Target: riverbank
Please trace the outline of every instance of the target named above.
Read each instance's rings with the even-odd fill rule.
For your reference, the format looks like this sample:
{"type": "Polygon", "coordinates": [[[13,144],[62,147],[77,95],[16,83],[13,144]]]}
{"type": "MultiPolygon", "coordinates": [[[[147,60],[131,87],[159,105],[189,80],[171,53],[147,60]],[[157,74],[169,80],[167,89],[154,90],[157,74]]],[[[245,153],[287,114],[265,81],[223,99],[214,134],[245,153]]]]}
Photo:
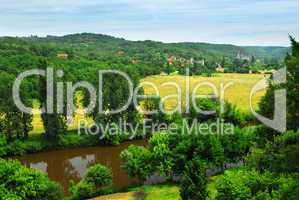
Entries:
{"type": "Polygon", "coordinates": [[[28,138],[23,140],[16,140],[12,142],[8,143],[5,139],[0,138],[0,157],[4,158],[23,155],[43,152],[55,150],[69,149],[78,148],[88,147],[105,146],[116,146],[126,141],[140,140],[143,137],[136,137],[132,140],[129,139],[130,135],[112,136],[108,138],[104,138],[100,140],[97,135],[87,135],[83,134],[79,135],[76,131],[69,131],[64,134],[60,135],[57,139],[53,140],[48,140],[50,139],[45,138],[43,134],[39,135],[32,135],[28,138]]]}

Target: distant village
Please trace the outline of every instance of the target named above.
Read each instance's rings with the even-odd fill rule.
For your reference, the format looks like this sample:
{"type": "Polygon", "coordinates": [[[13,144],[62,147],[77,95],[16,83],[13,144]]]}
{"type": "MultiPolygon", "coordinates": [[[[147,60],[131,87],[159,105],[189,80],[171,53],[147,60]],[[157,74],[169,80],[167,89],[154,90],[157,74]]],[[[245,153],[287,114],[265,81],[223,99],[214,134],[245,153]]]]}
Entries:
{"type": "MultiPolygon", "coordinates": [[[[168,65],[176,65],[181,67],[194,66],[195,64],[199,66],[205,66],[206,64],[205,59],[195,60],[194,58],[188,59],[182,58],[184,57],[179,57],[179,58],[173,55],[172,55],[167,58],[167,61],[166,61],[168,65]]],[[[254,57],[239,51],[236,55],[235,59],[242,61],[247,61],[248,63],[253,62],[254,58],[254,57]]],[[[276,72],[277,71],[273,69],[269,70],[258,70],[254,71],[249,69],[248,72],[250,74],[256,73],[257,74],[272,74],[276,72]]],[[[225,67],[221,64],[220,63],[216,63],[214,68],[215,72],[220,73],[225,73],[226,71],[225,67]]],[[[66,60],[70,58],[70,54],[63,52],[57,54],[57,58],[64,60],[66,60]]],[[[121,50],[119,50],[118,52],[117,50],[117,55],[121,56],[125,54],[125,52],[121,50]]],[[[140,62],[136,59],[132,59],[131,62],[133,64],[137,64],[140,62]]],[[[166,75],[166,73],[161,71],[161,75],[166,75]]],[[[254,62],[258,62],[256,63],[262,62],[259,60],[255,60],[254,62]]]]}

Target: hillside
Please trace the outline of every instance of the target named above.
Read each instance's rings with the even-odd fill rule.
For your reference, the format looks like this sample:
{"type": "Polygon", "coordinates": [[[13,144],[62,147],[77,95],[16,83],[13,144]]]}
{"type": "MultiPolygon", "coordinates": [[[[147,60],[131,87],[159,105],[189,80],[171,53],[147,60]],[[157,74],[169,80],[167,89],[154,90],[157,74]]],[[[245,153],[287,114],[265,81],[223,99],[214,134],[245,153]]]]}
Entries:
{"type": "Polygon", "coordinates": [[[240,53],[249,56],[254,56],[264,61],[266,60],[273,59],[281,61],[290,50],[288,47],[268,46],[269,47],[259,46],[238,46],[226,44],[193,43],[192,42],[180,43],[166,43],[151,41],[132,41],[101,34],[81,33],[83,34],[73,34],[60,37],[56,36],[48,36],[43,38],[39,37],[22,38],[28,41],[46,43],[50,43],[53,45],[68,47],[73,48],[76,52],[80,52],[86,55],[92,52],[98,55],[108,55],[111,53],[115,53],[122,51],[128,55],[139,57],[142,54],[149,54],[160,53],[166,55],[175,55],[183,57],[187,59],[192,57],[199,58],[203,58],[207,60],[215,59],[220,61],[223,57],[227,57],[230,59],[236,58],[237,54],[240,53]]]}
{"type": "Polygon", "coordinates": [[[288,47],[245,47],[223,44],[193,43],[166,43],[151,41],[132,41],[101,34],[81,33],[83,34],[75,34],[58,37],[58,36],[37,37],[35,36],[18,38],[16,37],[0,37],[0,69],[7,71],[17,71],[34,67],[39,57],[46,57],[48,61],[56,65],[62,65],[66,67],[81,69],[88,67],[92,69],[106,67],[117,66],[121,68],[133,66],[144,77],[150,75],[160,74],[162,72],[170,73],[177,71],[181,74],[185,74],[185,67],[190,68],[191,75],[200,75],[213,73],[218,66],[224,67],[227,72],[236,73],[248,73],[250,70],[255,71],[267,69],[276,69],[280,67],[287,52],[290,51],[288,47]],[[58,58],[60,54],[68,58],[58,58]]]}

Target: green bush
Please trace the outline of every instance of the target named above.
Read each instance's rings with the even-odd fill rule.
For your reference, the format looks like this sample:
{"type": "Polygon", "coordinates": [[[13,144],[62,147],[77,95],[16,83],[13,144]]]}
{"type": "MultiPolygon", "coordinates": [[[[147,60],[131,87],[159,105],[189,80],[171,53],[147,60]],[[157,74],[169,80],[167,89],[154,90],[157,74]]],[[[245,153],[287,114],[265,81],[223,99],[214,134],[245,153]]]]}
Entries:
{"type": "Polygon", "coordinates": [[[10,154],[15,155],[24,155],[22,154],[26,153],[26,146],[24,142],[20,140],[17,140],[9,144],[9,150],[10,154]]]}
{"type": "Polygon", "coordinates": [[[135,177],[139,179],[140,180],[144,180],[153,173],[152,160],[152,156],[150,152],[147,148],[139,146],[130,145],[127,149],[122,151],[120,155],[121,158],[123,162],[122,168],[127,172],[130,177],[135,177]]]}
{"type": "MultiPolygon", "coordinates": [[[[196,104],[196,108],[192,101],[191,103],[190,101],[190,112],[189,116],[190,120],[198,119],[198,122],[215,121],[219,112],[219,110],[220,106],[219,101],[215,100],[217,99],[199,98],[201,99],[197,99],[195,103],[196,104]],[[204,112],[208,112],[215,112],[211,114],[201,113],[204,112]]],[[[192,99],[191,96],[190,99],[192,99]]]]}
{"type": "Polygon", "coordinates": [[[111,170],[99,164],[98,164],[88,168],[88,169],[82,180],[77,184],[72,183],[69,190],[71,194],[71,195],[70,199],[75,200],[79,199],[81,200],[89,198],[103,194],[111,192],[112,180],[112,174],[111,170]]]}
{"type": "Polygon", "coordinates": [[[83,181],[80,181],[79,183],[75,185],[76,184],[71,184],[69,191],[70,191],[71,195],[70,199],[74,200],[78,199],[83,200],[87,198],[93,197],[95,195],[94,186],[93,184],[87,183],[83,181]]]}
{"type": "Polygon", "coordinates": [[[260,171],[268,170],[273,172],[282,173],[299,173],[299,131],[296,132],[290,131],[283,134],[274,137],[273,142],[267,142],[264,146],[264,148],[258,147],[253,147],[250,154],[248,155],[247,160],[248,165],[260,171]]]}
{"type": "Polygon", "coordinates": [[[207,196],[208,196],[207,187],[207,183],[208,183],[206,175],[206,170],[205,163],[202,161],[196,158],[192,159],[194,160],[188,162],[185,167],[181,181],[180,186],[180,195],[182,199],[183,200],[194,200],[192,199],[201,200],[206,200],[207,196]]]}
{"type": "Polygon", "coordinates": [[[41,140],[29,140],[23,143],[26,145],[24,146],[25,148],[26,153],[35,153],[41,151],[44,147],[41,140]]]}
{"type": "Polygon", "coordinates": [[[287,200],[288,199],[295,200],[299,195],[299,185],[296,179],[290,177],[278,176],[274,174],[268,172],[264,173],[260,173],[252,170],[240,169],[242,170],[238,170],[228,171],[220,178],[216,181],[216,185],[217,193],[216,199],[223,200],[242,199],[246,200],[257,199],[283,199],[287,200]]]}
{"type": "Polygon", "coordinates": [[[3,156],[5,156],[6,155],[8,151],[7,146],[7,142],[5,137],[0,135],[0,157],[3,156]]]}
{"type": "Polygon", "coordinates": [[[244,125],[246,118],[245,120],[246,116],[244,112],[243,114],[240,110],[238,110],[236,106],[230,103],[226,102],[225,105],[224,112],[221,117],[226,121],[224,122],[229,122],[235,125],[244,125]]]}
{"type": "Polygon", "coordinates": [[[112,128],[108,130],[104,133],[103,134],[100,139],[102,143],[112,145],[117,145],[121,143],[125,138],[123,133],[120,129],[117,124],[113,123],[111,125],[112,128]],[[113,130],[114,128],[114,131],[110,131],[113,130]]]}
{"type": "Polygon", "coordinates": [[[158,132],[153,134],[149,141],[149,151],[151,152],[152,156],[152,164],[160,175],[164,176],[168,178],[171,178],[173,170],[174,162],[174,158],[173,153],[170,148],[171,140],[171,135],[167,132],[158,132]]]}
{"type": "Polygon", "coordinates": [[[62,189],[59,185],[55,183],[50,181],[45,173],[27,168],[22,165],[17,161],[11,160],[5,161],[7,160],[0,159],[0,178],[1,182],[0,189],[0,199],[6,200],[8,199],[15,200],[19,199],[30,200],[41,200],[39,199],[48,200],[62,200],[62,189]]]}
{"type": "Polygon", "coordinates": [[[84,178],[84,182],[88,183],[93,184],[97,187],[101,187],[108,186],[112,184],[112,174],[111,170],[110,170],[104,166],[98,164],[89,168],[86,173],[84,178]]]}

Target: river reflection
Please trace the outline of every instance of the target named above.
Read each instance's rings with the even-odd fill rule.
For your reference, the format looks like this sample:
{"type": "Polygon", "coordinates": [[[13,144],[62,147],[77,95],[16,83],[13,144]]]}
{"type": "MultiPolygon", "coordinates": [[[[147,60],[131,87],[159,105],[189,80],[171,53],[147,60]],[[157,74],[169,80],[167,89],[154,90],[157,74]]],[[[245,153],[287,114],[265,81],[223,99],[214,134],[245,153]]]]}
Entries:
{"type": "Polygon", "coordinates": [[[142,146],[146,145],[146,140],[139,140],[135,141],[126,142],[118,146],[108,147],[99,147],[81,148],[66,150],[59,150],[34,154],[26,155],[18,157],[13,158],[18,160],[28,167],[40,170],[48,173],[50,179],[59,183],[63,186],[66,194],[68,189],[70,180],[77,182],[81,179],[85,172],[88,167],[96,163],[99,163],[108,167],[112,170],[113,174],[113,183],[116,188],[122,188],[138,182],[138,181],[130,179],[127,175],[121,168],[121,161],[119,155],[121,151],[127,147],[132,144],[142,146]]]}

